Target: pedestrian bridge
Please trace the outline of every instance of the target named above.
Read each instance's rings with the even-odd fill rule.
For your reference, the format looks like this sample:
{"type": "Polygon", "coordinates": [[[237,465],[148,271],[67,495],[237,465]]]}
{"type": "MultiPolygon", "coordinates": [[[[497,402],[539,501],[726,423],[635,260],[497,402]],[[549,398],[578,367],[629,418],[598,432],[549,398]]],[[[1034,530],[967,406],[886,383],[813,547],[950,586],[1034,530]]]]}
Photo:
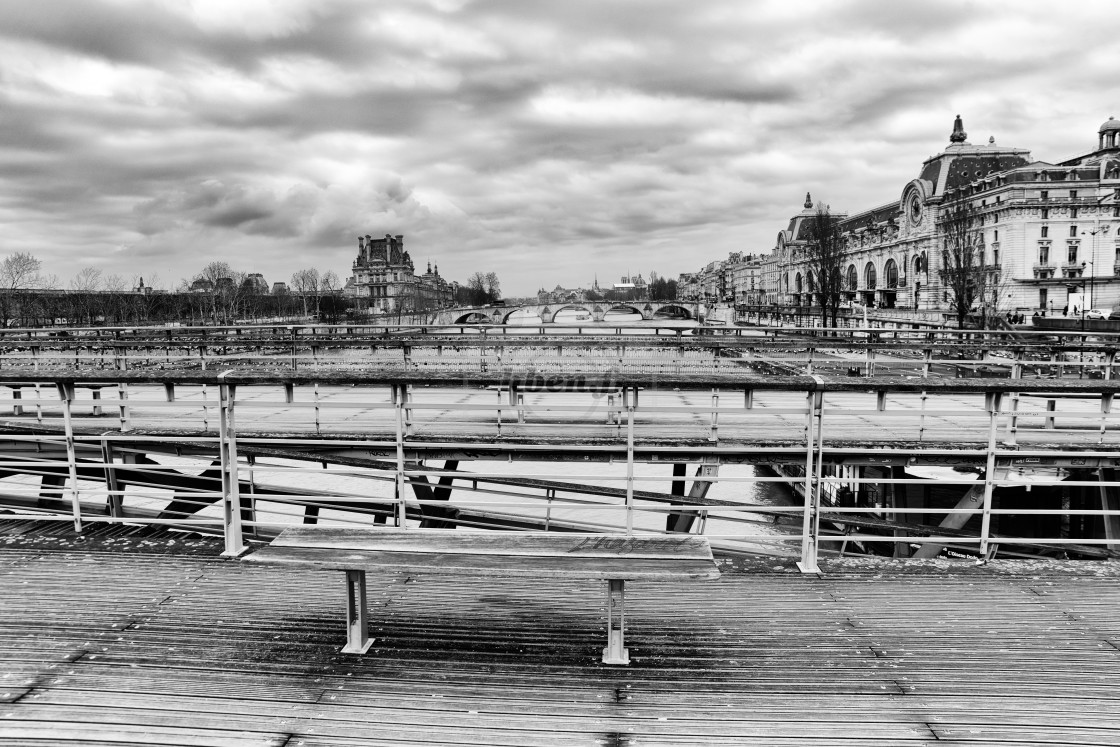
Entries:
{"type": "Polygon", "coordinates": [[[702,320],[705,313],[703,305],[697,302],[672,301],[605,302],[566,302],[546,304],[493,305],[447,309],[427,315],[428,323],[438,325],[475,323],[506,324],[515,312],[524,312],[527,316],[539,316],[543,324],[552,324],[560,311],[573,310],[587,315],[586,322],[602,323],[609,311],[623,311],[641,315],[643,321],[650,321],[659,316],[664,317],[668,316],[693,320],[702,320]]]}

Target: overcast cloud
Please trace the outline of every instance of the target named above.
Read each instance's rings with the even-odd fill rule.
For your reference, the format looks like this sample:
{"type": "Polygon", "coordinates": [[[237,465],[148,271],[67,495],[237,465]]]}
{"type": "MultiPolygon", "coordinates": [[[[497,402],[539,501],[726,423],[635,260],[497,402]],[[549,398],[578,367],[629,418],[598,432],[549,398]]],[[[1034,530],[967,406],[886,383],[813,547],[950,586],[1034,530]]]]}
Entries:
{"type": "Polygon", "coordinates": [[[507,296],[612,279],[628,271],[676,276],[734,251],[764,252],[808,191],[837,210],[858,211],[894,200],[925,158],[946,146],[954,115],[962,114],[970,140],[1028,147],[1037,159],[1057,161],[1092,149],[1098,124],[1120,111],[1115,2],[1034,2],[993,0],[669,2],[665,0],[407,0],[43,0],[0,3],[0,252],[31,251],[64,283],[84,265],[173,285],[214,258],[278,281],[307,265],[349,276],[358,234],[402,234],[419,268],[431,259],[449,279],[464,280],[476,270],[497,272],[507,296]]]}

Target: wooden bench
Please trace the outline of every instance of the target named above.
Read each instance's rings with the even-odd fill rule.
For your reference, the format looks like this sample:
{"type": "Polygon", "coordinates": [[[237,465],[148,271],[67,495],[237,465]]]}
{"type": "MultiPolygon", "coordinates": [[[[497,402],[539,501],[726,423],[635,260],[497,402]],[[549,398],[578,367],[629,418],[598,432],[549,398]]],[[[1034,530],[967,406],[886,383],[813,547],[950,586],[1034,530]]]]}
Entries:
{"type": "Polygon", "coordinates": [[[628,580],[668,581],[711,580],[719,577],[707,538],[695,536],[634,536],[554,533],[476,532],[441,529],[389,529],[303,526],[287,528],[269,545],[244,557],[245,562],[282,564],[345,571],[347,582],[347,642],[343,653],[364,654],[373,642],[368,636],[365,572],[386,571],[516,578],[607,581],[608,638],[602,661],[607,664],[629,664],[628,650],[624,646],[624,583],[628,580]]]}

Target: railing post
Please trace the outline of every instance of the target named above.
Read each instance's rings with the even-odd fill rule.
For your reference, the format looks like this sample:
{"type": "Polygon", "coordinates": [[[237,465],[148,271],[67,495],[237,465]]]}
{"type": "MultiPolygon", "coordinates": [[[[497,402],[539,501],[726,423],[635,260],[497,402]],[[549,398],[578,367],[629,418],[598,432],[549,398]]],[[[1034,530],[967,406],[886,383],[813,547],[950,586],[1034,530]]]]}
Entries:
{"type": "MultiPolygon", "coordinates": [[[[219,431],[219,447],[221,462],[223,513],[223,530],[225,541],[223,556],[237,557],[248,549],[244,542],[241,515],[239,474],[237,459],[235,413],[236,386],[223,381],[219,385],[220,416],[219,431]]],[[[228,371],[219,375],[220,381],[230,372],[228,371]]]]}
{"type": "Polygon", "coordinates": [[[203,384],[203,431],[209,430],[209,406],[206,402],[206,384],[203,384]]]}
{"type": "Polygon", "coordinates": [[[80,533],[82,529],[81,511],[78,488],[75,445],[71,410],[74,397],[74,384],[70,382],[60,382],[56,384],[63,410],[66,445],[70,484],[70,491],[75,531],[80,533]]]}
{"type": "Polygon", "coordinates": [[[718,442],[718,418],[719,396],[719,389],[712,389],[711,404],[712,408],[711,415],[711,424],[710,428],[709,441],[718,442]]]}
{"type": "Polygon", "coordinates": [[[315,383],[313,387],[314,401],[315,425],[316,435],[320,434],[321,429],[320,420],[320,399],[319,384],[315,383]]]}
{"type": "Polygon", "coordinates": [[[110,516],[120,519],[123,515],[123,496],[121,492],[114,463],[114,451],[112,445],[107,438],[112,432],[102,434],[102,460],[104,467],[105,486],[108,494],[107,503],[107,510],[110,516]]]}
{"type": "Polygon", "coordinates": [[[995,477],[995,454],[997,442],[998,422],[1001,406],[1002,392],[985,392],[985,407],[989,416],[988,441],[985,468],[980,551],[980,555],[986,559],[988,552],[990,529],[992,501],[995,477]]]}
{"type": "Polygon", "coordinates": [[[404,422],[404,400],[407,395],[407,384],[398,383],[392,385],[392,400],[395,407],[396,423],[396,479],[395,483],[396,517],[397,526],[402,529],[407,529],[407,514],[405,505],[404,444],[405,429],[404,422]]]}
{"type": "MultiPolygon", "coordinates": [[[[622,394],[626,408],[627,426],[627,456],[626,479],[626,531],[627,535],[633,534],[633,503],[634,481],[634,417],[635,403],[628,395],[629,390],[624,388],[622,394]]],[[[637,390],[635,387],[634,392],[636,397],[637,390]]]]}
{"type": "MultiPolygon", "coordinates": [[[[817,561],[819,545],[819,520],[820,500],[818,468],[819,454],[816,442],[821,434],[821,423],[823,404],[823,391],[811,390],[807,396],[806,452],[801,559],[797,564],[802,573],[820,573],[817,561]]],[[[814,377],[819,385],[824,383],[819,377],[814,377]]]]}
{"type": "Polygon", "coordinates": [[[123,433],[131,430],[130,409],[128,402],[129,396],[127,383],[118,383],[119,410],[120,430],[123,433]]]}
{"type": "Polygon", "coordinates": [[[412,384],[401,384],[402,407],[404,418],[404,435],[409,436],[413,434],[412,411],[410,404],[412,400],[412,384]]]}

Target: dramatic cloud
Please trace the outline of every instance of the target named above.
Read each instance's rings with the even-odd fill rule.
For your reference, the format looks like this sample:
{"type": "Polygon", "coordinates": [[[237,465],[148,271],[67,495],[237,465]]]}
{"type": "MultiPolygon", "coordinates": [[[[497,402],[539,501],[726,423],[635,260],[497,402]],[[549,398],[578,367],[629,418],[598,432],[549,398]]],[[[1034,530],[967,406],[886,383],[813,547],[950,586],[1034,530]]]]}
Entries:
{"type": "Polygon", "coordinates": [[[676,275],[737,251],[769,251],[776,233],[809,192],[839,210],[857,211],[893,200],[926,158],[945,146],[954,115],[961,114],[973,139],[1028,147],[1040,159],[1059,160],[1091,149],[1097,127],[1120,103],[1109,19],[1115,12],[1105,0],[1053,6],[1008,0],[892,2],[592,0],[540,3],[517,0],[238,0],[52,0],[0,5],[0,254],[30,250],[65,283],[78,267],[95,266],[110,274],[157,276],[170,286],[215,258],[279,281],[307,265],[348,275],[359,235],[403,234],[414,259],[438,262],[442,275],[461,281],[477,270],[498,272],[507,294],[530,294],[539,286],[578,285],[635,271],[676,275]]]}

